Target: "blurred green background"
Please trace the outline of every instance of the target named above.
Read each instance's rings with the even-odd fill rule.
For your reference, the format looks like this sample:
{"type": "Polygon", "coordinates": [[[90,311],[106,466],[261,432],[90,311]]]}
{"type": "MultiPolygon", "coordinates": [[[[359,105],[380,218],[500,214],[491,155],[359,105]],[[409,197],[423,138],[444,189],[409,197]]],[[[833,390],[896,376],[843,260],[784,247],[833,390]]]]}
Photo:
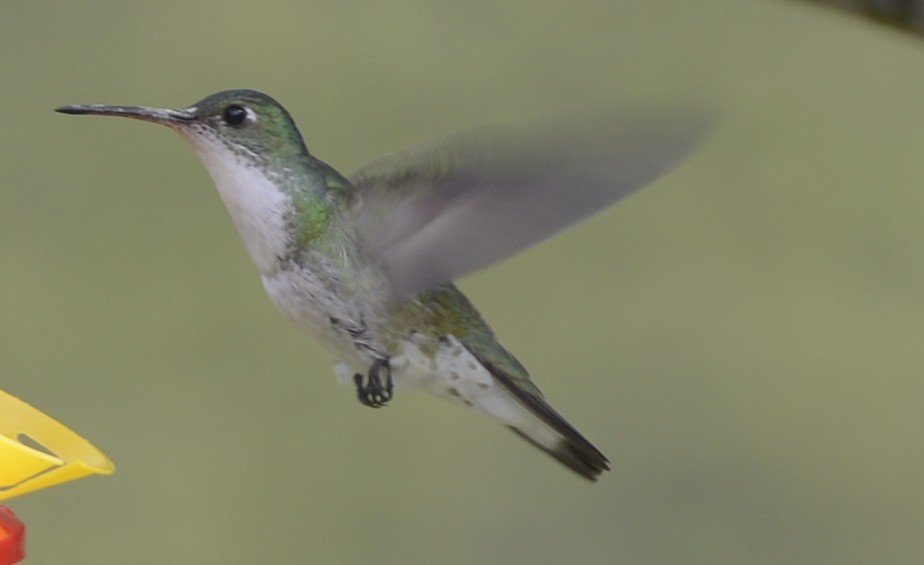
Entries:
{"type": "Polygon", "coordinates": [[[47,1],[0,3],[0,385],[83,433],[115,460],[119,471],[11,501],[29,527],[29,563],[383,563],[626,563],[914,563],[924,561],[924,378],[924,113],[924,42],[808,5],[757,0],[560,2],[163,2],[147,4],[47,1]],[[345,172],[384,153],[469,126],[555,116],[577,109],[603,110],[646,98],[710,101],[725,111],[724,121],[695,157],[639,194],[572,230],[460,283],[559,409],[612,459],[614,470],[592,486],[490,421],[423,395],[405,394],[379,412],[360,407],[351,388],[334,382],[330,356],[287,324],[270,304],[206,173],[182,141],[165,128],[111,119],[69,118],[50,111],[60,104],[97,102],[183,107],[216,90],[249,86],[273,94],[291,110],[315,154],[345,172]]]}

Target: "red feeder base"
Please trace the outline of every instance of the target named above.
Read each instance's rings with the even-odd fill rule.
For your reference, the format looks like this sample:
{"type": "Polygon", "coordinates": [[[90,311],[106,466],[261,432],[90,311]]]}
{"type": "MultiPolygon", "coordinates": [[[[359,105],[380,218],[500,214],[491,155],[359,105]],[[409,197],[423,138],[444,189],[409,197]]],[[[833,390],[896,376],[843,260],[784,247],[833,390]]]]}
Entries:
{"type": "Polygon", "coordinates": [[[25,555],[24,548],[24,539],[25,527],[23,523],[17,519],[13,512],[6,507],[0,506],[0,565],[12,565],[18,563],[23,560],[25,555]]]}

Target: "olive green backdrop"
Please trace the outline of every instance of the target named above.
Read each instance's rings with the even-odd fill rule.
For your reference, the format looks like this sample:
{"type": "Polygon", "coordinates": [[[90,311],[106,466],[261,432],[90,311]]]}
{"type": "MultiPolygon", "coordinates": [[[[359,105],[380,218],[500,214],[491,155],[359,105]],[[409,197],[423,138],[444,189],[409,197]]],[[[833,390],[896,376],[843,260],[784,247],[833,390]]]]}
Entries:
{"type": "Polygon", "coordinates": [[[0,6],[0,385],[75,428],[113,457],[119,471],[11,501],[29,528],[30,564],[434,563],[447,564],[914,563],[924,559],[924,221],[924,42],[808,5],[772,1],[467,2],[13,2],[0,6]],[[330,356],[288,325],[270,304],[206,173],[177,135],[145,123],[55,115],[56,105],[89,102],[185,106],[218,89],[248,86],[269,92],[290,108],[314,153],[345,172],[381,154],[469,126],[607,110],[641,99],[705,100],[724,111],[724,121],[693,159],[629,200],[544,244],[460,282],[559,409],[612,459],[613,470],[594,485],[579,479],[490,420],[422,395],[399,395],[386,410],[361,408],[351,388],[334,382],[330,356]]]}

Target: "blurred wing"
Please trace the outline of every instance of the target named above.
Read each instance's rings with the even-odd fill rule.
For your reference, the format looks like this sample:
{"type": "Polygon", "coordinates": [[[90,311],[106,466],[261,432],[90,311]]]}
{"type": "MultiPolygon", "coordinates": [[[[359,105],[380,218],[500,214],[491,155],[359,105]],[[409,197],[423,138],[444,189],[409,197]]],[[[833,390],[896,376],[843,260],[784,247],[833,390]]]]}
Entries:
{"type": "Polygon", "coordinates": [[[354,172],[349,178],[355,188],[350,213],[364,246],[389,276],[396,296],[410,296],[504,258],[546,238],[570,224],[607,207],[676,165],[708,128],[712,121],[676,115],[672,117],[650,115],[627,120],[608,128],[479,131],[451,137],[434,144],[382,158],[354,172]]]}

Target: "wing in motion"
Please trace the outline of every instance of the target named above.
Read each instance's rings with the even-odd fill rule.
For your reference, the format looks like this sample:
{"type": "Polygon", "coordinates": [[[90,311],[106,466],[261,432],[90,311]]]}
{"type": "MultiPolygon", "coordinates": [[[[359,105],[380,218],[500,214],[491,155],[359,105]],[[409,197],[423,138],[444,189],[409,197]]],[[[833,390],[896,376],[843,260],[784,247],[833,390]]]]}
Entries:
{"type": "Polygon", "coordinates": [[[690,152],[713,121],[676,113],[645,114],[608,127],[596,126],[588,129],[506,130],[477,131],[451,137],[433,144],[383,158],[354,172],[349,178],[353,185],[350,213],[365,247],[388,275],[397,297],[407,297],[485,266],[541,241],[567,226],[610,205],[666,172],[690,152]]]}

